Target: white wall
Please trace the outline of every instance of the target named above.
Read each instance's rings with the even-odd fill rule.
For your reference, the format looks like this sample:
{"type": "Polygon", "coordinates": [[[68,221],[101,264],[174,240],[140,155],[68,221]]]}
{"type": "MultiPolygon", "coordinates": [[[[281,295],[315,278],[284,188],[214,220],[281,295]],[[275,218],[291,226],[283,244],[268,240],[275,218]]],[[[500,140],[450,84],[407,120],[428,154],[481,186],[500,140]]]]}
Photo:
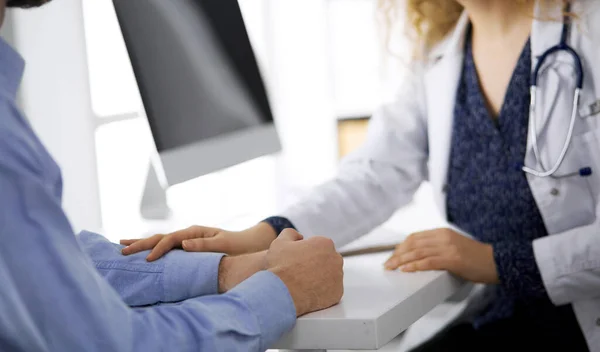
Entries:
{"type": "Polygon", "coordinates": [[[86,56],[81,0],[59,0],[34,10],[11,10],[14,44],[27,63],[24,79],[20,92],[20,102],[25,114],[46,146],[62,168],[64,183],[63,206],[77,231],[83,228],[98,229],[101,224],[94,143],[94,117],[91,110],[89,80],[86,56]]]}
{"type": "Polygon", "coordinates": [[[268,0],[267,56],[269,64],[268,77],[273,109],[276,116],[284,151],[283,157],[285,174],[282,178],[291,186],[303,188],[318,184],[335,174],[337,163],[337,151],[335,113],[333,103],[333,87],[328,55],[327,18],[327,9],[326,2],[322,0],[268,0]]]}

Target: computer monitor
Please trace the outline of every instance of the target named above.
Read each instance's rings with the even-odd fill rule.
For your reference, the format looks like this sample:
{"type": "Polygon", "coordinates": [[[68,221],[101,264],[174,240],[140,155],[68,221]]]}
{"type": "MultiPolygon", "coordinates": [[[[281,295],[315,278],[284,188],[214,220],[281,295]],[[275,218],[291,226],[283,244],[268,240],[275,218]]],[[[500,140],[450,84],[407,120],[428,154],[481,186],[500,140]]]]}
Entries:
{"type": "MultiPolygon", "coordinates": [[[[160,179],[163,188],[261,156],[277,152],[281,149],[263,81],[248,36],[237,0],[112,0],[138,85],[146,115],[159,157],[156,175],[149,174],[149,183],[160,179]]],[[[145,203],[158,201],[161,196],[146,195],[145,203]]]]}

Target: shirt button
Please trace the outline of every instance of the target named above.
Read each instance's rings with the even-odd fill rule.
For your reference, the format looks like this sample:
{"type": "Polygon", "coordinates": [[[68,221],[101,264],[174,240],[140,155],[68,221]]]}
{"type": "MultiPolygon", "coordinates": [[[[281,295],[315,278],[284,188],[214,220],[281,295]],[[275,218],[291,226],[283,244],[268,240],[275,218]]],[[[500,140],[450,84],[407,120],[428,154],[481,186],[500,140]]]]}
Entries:
{"type": "Polygon", "coordinates": [[[599,328],[600,326],[600,319],[599,317],[596,321],[596,324],[599,328]]]}
{"type": "Polygon", "coordinates": [[[557,196],[561,193],[560,192],[557,188],[553,188],[550,192],[551,195],[553,196],[557,196]]]}

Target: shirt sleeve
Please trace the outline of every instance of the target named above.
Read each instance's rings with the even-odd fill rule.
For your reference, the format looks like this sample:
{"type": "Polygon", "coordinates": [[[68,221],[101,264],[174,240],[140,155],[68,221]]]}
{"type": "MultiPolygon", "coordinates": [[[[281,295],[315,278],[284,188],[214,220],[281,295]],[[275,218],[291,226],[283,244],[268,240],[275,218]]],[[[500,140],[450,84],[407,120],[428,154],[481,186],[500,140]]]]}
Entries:
{"type": "Polygon", "coordinates": [[[218,293],[218,275],[219,267],[223,254],[215,253],[190,253],[179,250],[172,251],[156,261],[150,262],[144,260],[150,251],[142,252],[127,256],[121,254],[122,246],[111,242],[101,235],[85,231],[77,236],[81,248],[91,258],[94,265],[100,274],[119,294],[124,301],[131,306],[141,306],[154,304],[162,302],[176,302],[190,298],[218,293]]]}
{"type": "Polygon", "coordinates": [[[540,271],[536,262],[533,246],[533,242],[527,241],[504,241],[494,244],[494,259],[496,263],[499,279],[502,286],[513,296],[523,298],[532,298],[544,296],[546,292],[540,271]]]}
{"type": "Polygon", "coordinates": [[[271,272],[260,272],[226,294],[193,298],[181,302],[134,308],[129,307],[97,271],[89,257],[81,249],[51,184],[31,170],[26,171],[12,155],[0,149],[0,210],[0,283],[0,350],[39,351],[113,351],[117,352],[142,351],[169,351],[175,349],[181,352],[194,351],[264,351],[295,324],[294,304],[283,282],[271,272]]]}
{"type": "Polygon", "coordinates": [[[359,148],[351,153],[341,162],[336,177],[313,189],[279,214],[293,223],[297,230],[306,238],[317,235],[328,236],[334,241],[337,249],[368,233],[385,222],[401,207],[409,204],[422,182],[428,179],[428,145],[426,112],[422,109],[426,105],[424,101],[423,70],[419,64],[409,69],[412,73],[405,78],[396,100],[376,110],[369,122],[366,139],[359,148]]]}
{"type": "Polygon", "coordinates": [[[574,228],[561,233],[536,239],[533,244],[537,264],[540,269],[544,284],[550,298],[555,305],[562,305],[593,300],[600,298],[600,230],[597,224],[591,224],[586,226],[574,228]]]}

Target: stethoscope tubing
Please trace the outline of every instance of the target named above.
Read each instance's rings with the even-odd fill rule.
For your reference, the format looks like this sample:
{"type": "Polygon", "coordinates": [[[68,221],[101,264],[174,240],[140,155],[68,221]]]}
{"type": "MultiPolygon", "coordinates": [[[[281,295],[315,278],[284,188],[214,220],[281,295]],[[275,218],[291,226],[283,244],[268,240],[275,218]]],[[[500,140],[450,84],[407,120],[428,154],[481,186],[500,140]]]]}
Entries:
{"type": "MultiPolygon", "coordinates": [[[[562,164],[567,153],[571,145],[573,132],[577,116],[581,93],[583,88],[584,74],[581,59],[575,50],[567,44],[567,38],[570,31],[571,22],[569,17],[565,16],[563,23],[563,27],[559,44],[547,50],[540,56],[532,74],[530,92],[530,107],[529,112],[530,136],[534,153],[538,166],[541,170],[534,169],[523,165],[521,169],[527,173],[539,177],[547,177],[554,176],[562,164]],[[556,54],[562,51],[569,54],[573,59],[576,72],[576,87],[574,93],[573,102],[569,126],[563,147],[555,164],[549,170],[544,164],[539,151],[538,140],[538,133],[535,113],[537,104],[538,78],[543,65],[550,55],[556,54]]],[[[587,167],[582,169],[577,173],[583,176],[588,176],[591,172],[591,168],[587,167]]],[[[565,12],[570,12],[570,3],[566,3],[565,12]]]]}

